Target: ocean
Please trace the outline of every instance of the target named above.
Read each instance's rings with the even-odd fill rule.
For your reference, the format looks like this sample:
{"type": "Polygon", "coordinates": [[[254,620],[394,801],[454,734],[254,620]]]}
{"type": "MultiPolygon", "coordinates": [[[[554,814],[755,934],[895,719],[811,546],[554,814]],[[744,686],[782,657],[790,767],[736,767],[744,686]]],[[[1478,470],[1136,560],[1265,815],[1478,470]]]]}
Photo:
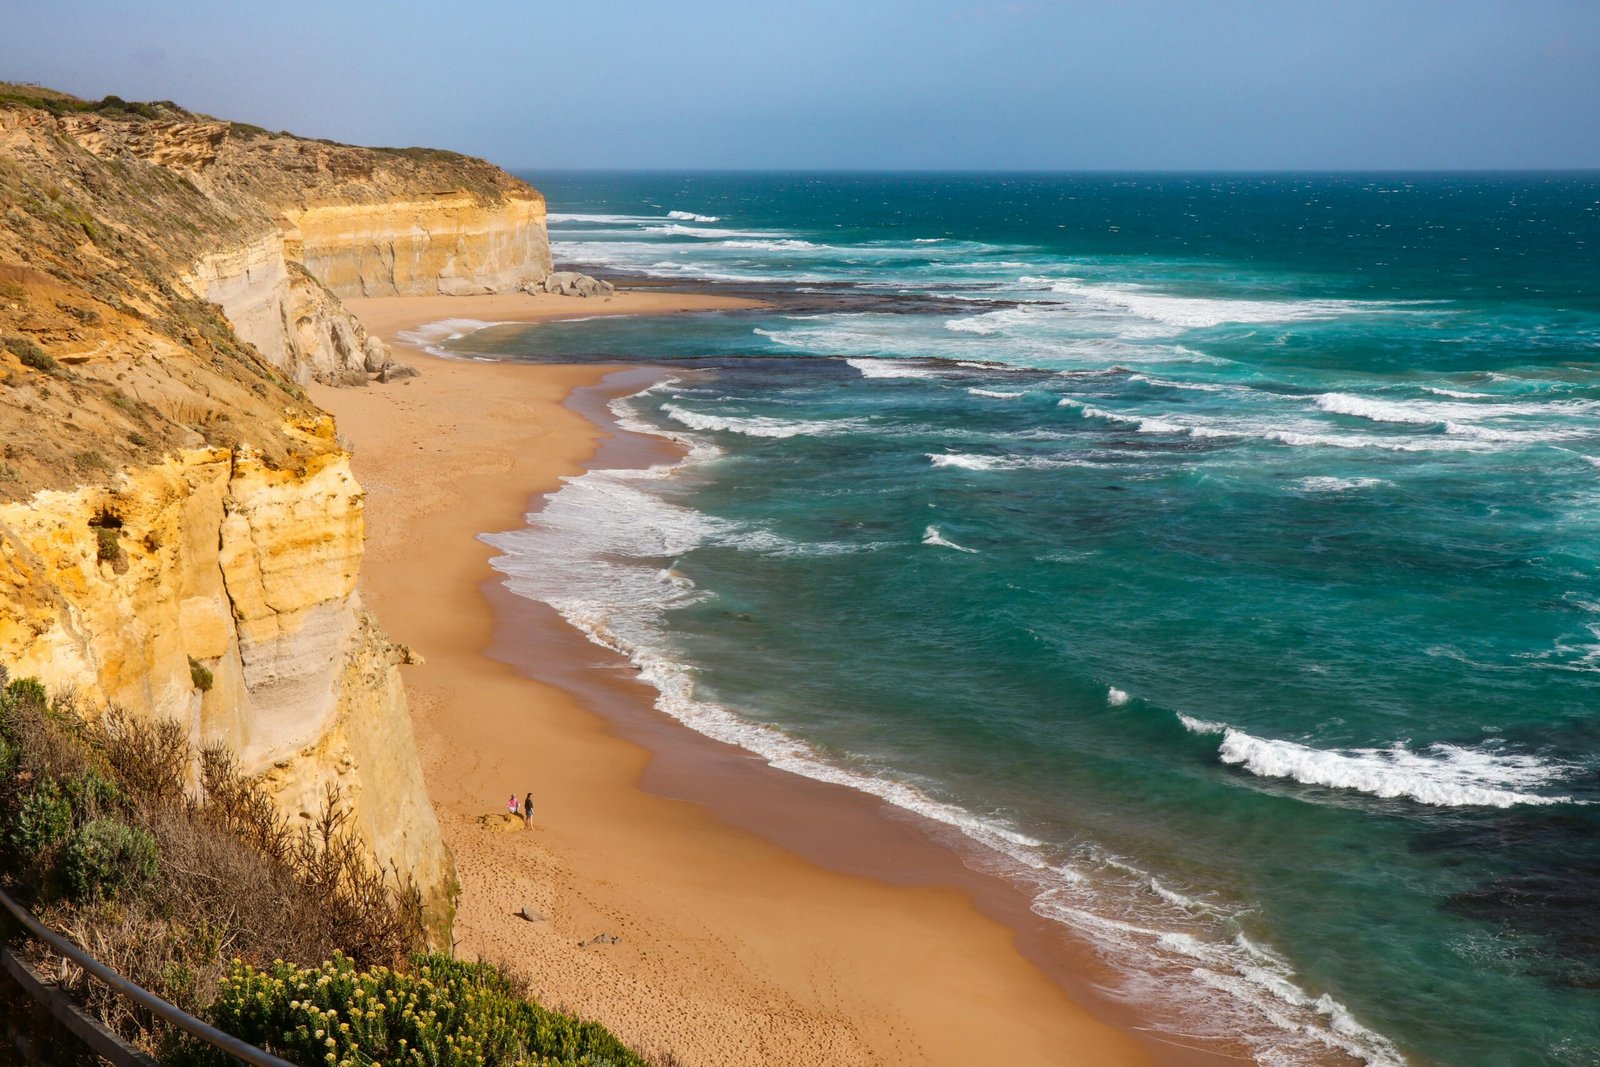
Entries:
{"type": "Polygon", "coordinates": [[[771,310],[519,326],[449,322],[428,340],[456,357],[659,364],[663,381],[612,406],[623,425],[682,442],[684,462],[642,471],[595,471],[567,482],[523,528],[490,536],[510,585],[634,660],[667,714],[794,772],[850,785],[939,821],[967,862],[1025,885],[1036,912],[1085,938],[1118,975],[1111,989],[1172,1034],[1241,1039],[1261,1063],[1595,1064],[1600,1058],[1600,176],[1592,174],[1074,175],[565,174],[527,176],[547,194],[556,262],[634,283],[718,288],[771,300],[771,310]]]}

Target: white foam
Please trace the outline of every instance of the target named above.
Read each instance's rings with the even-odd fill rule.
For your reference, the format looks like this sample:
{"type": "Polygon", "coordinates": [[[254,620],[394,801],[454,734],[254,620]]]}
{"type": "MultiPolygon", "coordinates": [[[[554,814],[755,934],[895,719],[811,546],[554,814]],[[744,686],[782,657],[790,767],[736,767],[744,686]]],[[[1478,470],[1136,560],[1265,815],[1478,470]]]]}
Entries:
{"type": "Polygon", "coordinates": [[[1053,292],[1073,298],[1097,311],[1117,311],[1182,331],[1231,324],[1260,324],[1326,320],[1354,315],[1392,313],[1403,309],[1399,305],[1357,300],[1327,300],[1276,301],[1176,296],[1140,286],[1093,285],[1077,279],[1057,279],[1042,277],[1025,277],[1019,280],[1024,284],[1041,285],[1053,292]]]}
{"type": "Polygon", "coordinates": [[[1027,395],[1025,391],[1000,391],[973,387],[966,390],[970,395],[994,399],[1007,400],[1020,399],[1027,395]]]}
{"type": "Polygon", "coordinates": [[[1177,717],[1186,730],[1192,733],[1201,734],[1220,734],[1227,729],[1226,725],[1219,722],[1192,717],[1182,713],[1177,713],[1177,717]]]}
{"type": "Polygon", "coordinates": [[[1440,424],[1443,420],[1436,415],[1403,404],[1382,401],[1339,393],[1328,393],[1316,397],[1315,402],[1317,407],[1324,411],[1377,421],[1430,426],[1440,424]]]}
{"type": "Polygon", "coordinates": [[[970,554],[975,554],[977,550],[965,547],[948,540],[943,537],[937,527],[930,525],[925,529],[922,541],[924,545],[943,547],[970,554]]]}
{"type": "Polygon", "coordinates": [[[845,361],[849,366],[855,369],[865,378],[935,378],[941,376],[938,368],[916,363],[906,359],[884,359],[852,358],[845,361]]]}
{"type": "Polygon", "coordinates": [[[1450,434],[1494,442],[1543,442],[1590,434],[1592,430],[1579,426],[1524,429],[1482,425],[1482,421],[1521,417],[1573,416],[1591,414],[1596,406],[1590,401],[1475,403],[1419,400],[1399,401],[1362,397],[1344,393],[1326,393],[1315,397],[1317,408],[1328,412],[1384,423],[1440,427],[1450,434]]]}
{"type": "Polygon", "coordinates": [[[1339,492],[1388,484],[1386,480],[1373,477],[1353,477],[1310,476],[1299,479],[1293,483],[1296,488],[1306,492],[1316,493],[1339,492]]]}
{"type": "Polygon", "coordinates": [[[1493,447],[1487,442],[1469,439],[1455,439],[1443,437],[1425,437],[1419,438],[1374,436],[1370,435],[1313,433],[1285,430],[1272,430],[1262,435],[1266,440],[1295,447],[1332,447],[1348,449],[1361,449],[1374,448],[1383,450],[1409,452],[1428,451],[1483,451],[1493,447]]]}
{"type": "Polygon", "coordinates": [[[1141,382],[1162,387],[1183,390],[1206,392],[1219,392],[1228,391],[1231,387],[1221,384],[1184,381],[1177,381],[1139,373],[1135,373],[1128,376],[1128,381],[1141,382]]]}
{"type": "Polygon", "coordinates": [[[444,358],[460,359],[460,355],[444,348],[441,342],[458,339],[483,328],[506,324],[502,322],[462,318],[450,318],[422,325],[397,333],[399,340],[417,347],[430,354],[444,358]]]}
{"type": "Polygon", "coordinates": [[[823,249],[828,247],[799,239],[775,239],[739,239],[723,241],[716,247],[734,250],[780,251],[798,251],[823,249]]]}
{"type": "Polygon", "coordinates": [[[1069,397],[1058,400],[1058,406],[1076,409],[1086,418],[1094,418],[1129,427],[1140,433],[1193,434],[1197,436],[1208,436],[1207,428],[1181,424],[1165,418],[1128,415],[1111,412],[1069,397]]]}
{"type": "Polygon", "coordinates": [[[1295,742],[1260,738],[1224,724],[1177,716],[1191,733],[1222,734],[1219,759],[1262,777],[1290,779],[1304,784],[1357,791],[1384,798],[1407,798],[1432,807],[1498,807],[1576,803],[1571,797],[1527,792],[1529,788],[1550,784],[1567,776],[1574,768],[1532,756],[1437,743],[1416,751],[1397,741],[1387,748],[1319,749],[1295,742]]]}
{"type": "Polygon", "coordinates": [[[667,215],[669,219],[702,223],[713,223],[721,221],[721,217],[717,216],[703,215],[680,210],[670,210],[667,215]]]}
{"type": "Polygon", "coordinates": [[[644,233],[653,235],[674,236],[682,236],[706,239],[752,238],[766,238],[770,235],[757,231],[736,230],[721,228],[688,226],[675,222],[645,227],[644,233]]]}
{"type": "Polygon", "coordinates": [[[1209,420],[1191,413],[1151,415],[1111,411],[1069,396],[1058,400],[1058,406],[1078,411],[1084,418],[1100,420],[1143,433],[1181,434],[1199,439],[1252,438],[1295,447],[1325,447],[1413,452],[1492,451],[1502,443],[1541,443],[1580,434],[1582,430],[1504,430],[1451,423],[1439,425],[1448,432],[1440,434],[1368,434],[1337,432],[1335,427],[1287,412],[1279,418],[1239,417],[1209,420]]]}
{"type": "MultiPolygon", "coordinates": [[[[692,446],[691,455],[677,467],[591,472],[567,480],[523,530],[484,538],[504,552],[493,561],[514,593],[549,603],[593,642],[625,655],[656,693],[660,710],[699,732],[754,753],[775,768],[859,790],[951,828],[979,847],[966,861],[1019,881],[1035,898],[1034,910],[1111,949],[1121,994],[1165,1012],[1163,1027],[1222,1040],[1244,1038],[1265,1061],[1339,1037],[1371,1064],[1388,1064],[1383,1039],[1316,1007],[1336,1003],[1300,989],[1286,965],[1227,931],[1235,919],[1227,910],[1081,844],[1066,863],[1058,851],[995,816],[978,815],[887,774],[841,765],[783,731],[746,720],[728,707],[698,697],[695,672],[667,653],[663,616],[706,596],[678,569],[677,556],[703,544],[764,545],[778,538],[672,504],[662,496],[683,467],[714,460],[720,453],[694,438],[664,434],[692,446]],[[1270,1027],[1257,1009],[1264,967],[1273,986],[1300,1003],[1280,1006],[1270,1027]],[[1190,972],[1199,952],[1217,982],[1198,982],[1190,972]]],[[[662,434],[640,419],[628,400],[610,403],[622,426],[662,434]]],[[[924,540],[962,551],[929,526],[924,540]]],[[[668,379],[647,391],[672,393],[678,384],[668,379]]],[[[831,545],[802,547],[833,552],[831,545]]]]}
{"type": "Polygon", "coordinates": [[[820,436],[860,429],[867,424],[859,419],[825,420],[787,420],[761,416],[739,417],[715,415],[686,408],[676,404],[666,403],[661,408],[675,421],[694,430],[730,432],[757,438],[783,439],[798,436],[820,436]]]}
{"type": "MultiPolygon", "coordinates": [[[[1122,918],[1102,913],[1092,895],[1090,880],[1080,877],[1038,895],[1032,908],[1037,914],[1070,925],[1115,958],[1142,957],[1147,960],[1143,983],[1132,983],[1126,992],[1148,1005],[1165,1003],[1177,1007],[1187,1034],[1204,1039],[1241,1040],[1251,1048],[1255,1061],[1273,1066],[1325,1061],[1328,1049],[1335,1049],[1370,1067],[1401,1067],[1406,1062],[1394,1045],[1381,1035],[1361,1025],[1344,1006],[1328,994],[1314,995],[1303,986],[1290,963],[1240,932],[1227,936],[1237,919],[1146,877],[1144,887],[1167,906],[1172,926],[1147,922],[1144,913],[1122,918]],[[1218,1013],[1218,1004],[1204,994],[1205,989],[1223,994],[1234,1013],[1218,1013]]],[[[1135,879],[1142,872],[1127,868],[1135,879]]]]}
{"type": "Polygon", "coordinates": [[[926,455],[935,469],[952,468],[975,471],[1020,470],[1047,470],[1078,466],[1099,466],[1089,461],[1027,456],[998,456],[964,453],[931,453],[926,455]]]}
{"type": "Polygon", "coordinates": [[[997,334],[1008,328],[1024,324],[1032,317],[1024,307],[1002,309],[974,316],[950,319],[943,322],[943,328],[948,331],[986,336],[997,334]]]}
{"type": "Polygon", "coordinates": [[[1108,705],[1114,707],[1126,705],[1130,699],[1130,695],[1125,691],[1113,686],[1108,688],[1106,700],[1108,705]]]}

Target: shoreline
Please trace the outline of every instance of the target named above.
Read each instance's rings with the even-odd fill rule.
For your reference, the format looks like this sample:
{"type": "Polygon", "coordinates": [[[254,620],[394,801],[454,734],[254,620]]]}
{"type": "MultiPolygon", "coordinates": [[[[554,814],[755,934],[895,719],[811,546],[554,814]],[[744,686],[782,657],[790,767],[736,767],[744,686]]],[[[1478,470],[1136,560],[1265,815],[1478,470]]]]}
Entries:
{"type": "Polygon", "coordinates": [[[686,1063],[813,1062],[1024,1062],[1148,1063],[1159,1043],[1162,1062],[1217,1062],[1224,1057],[1130,1032],[1136,1021],[1092,994],[1098,961],[1028,909],[1026,896],[999,878],[972,873],[915,818],[855,790],[776,771],[743,751],[699,735],[654,710],[654,695],[619,657],[589,642],[547,606],[512,595],[486,561],[495,553],[475,535],[521,526],[527,501],[590,466],[637,466],[671,459],[662,441],[603,426],[605,402],[661,377],[655,368],[450,362],[395,341],[398,332],[450,317],[514,321],[755,306],[729,298],[623,293],[606,302],[552,297],[424,297],[349,301],[353,312],[424,371],[422,379],[370,389],[314,390],[356,446],[355,469],[369,492],[369,549],[362,589],[388,632],[427,657],[406,674],[429,791],[461,873],[457,951],[536,969],[532,986],[542,1001],[596,1018],[647,1050],[670,1049],[686,1063]],[[534,787],[535,832],[495,833],[478,822],[503,810],[505,791],[534,787]],[[525,904],[551,920],[531,923],[511,916],[525,904]],[[600,932],[621,935],[616,944],[587,944],[600,932]]]}

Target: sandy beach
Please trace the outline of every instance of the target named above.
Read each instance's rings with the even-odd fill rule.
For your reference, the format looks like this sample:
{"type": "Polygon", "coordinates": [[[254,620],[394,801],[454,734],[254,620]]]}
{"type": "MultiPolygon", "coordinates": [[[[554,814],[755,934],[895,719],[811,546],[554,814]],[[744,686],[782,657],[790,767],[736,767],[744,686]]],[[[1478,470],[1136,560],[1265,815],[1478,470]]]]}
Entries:
{"type": "Polygon", "coordinates": [[[432,297],[350,300],[352,310],[422,376],[382,387],[311,390],[354,448],[354,469],[368,492],[364,596],[390,635],[426,659],[404,671],[427,783],[461,878],[456,953],[502,961],[527,975],[539,1000],[600,1020],[643,1050],[682,1064],[1131,1064],[1173,1060],[1068,995],[1074,979],[1088,992],[1093,962],[1022,935],[1031,920],[1020,894],[1010,901],[904,821],[880,817],[877,801],[769,769],[743,753],[700,737],[651,710],[653,696],[616,657],[589,643],[545,607],[505,593],[477,534],[519,527],[530,503],[596,458],[615,465],[664,459],[659,443],[607,437],[583,412],[650,382],[656,372],[639,368],[468,363],[438,359],[396,341],[399,331],[447,318],[512,321],[737,307],[731,298],[624,292],[602,302],[547,296],[432,297]],[[502,818],[509,793],[537,799],[532,831],[502,818]]]}

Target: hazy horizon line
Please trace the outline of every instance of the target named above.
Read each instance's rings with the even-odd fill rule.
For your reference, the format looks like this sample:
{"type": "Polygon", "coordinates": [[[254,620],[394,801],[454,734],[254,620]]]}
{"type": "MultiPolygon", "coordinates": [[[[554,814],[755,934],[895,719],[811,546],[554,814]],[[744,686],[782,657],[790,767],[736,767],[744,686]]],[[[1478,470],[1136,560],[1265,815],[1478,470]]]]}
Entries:
{"type": "Polygon", "coordinates": [[[1306,168],[1135,168],[1103,167],[1067,168],[1014,168],[786,167],[535,166],[496,164],[512,174],[539,172],[553,174],[650,174],[731,175],[778,174],[847,175],[1040,176],[1116,175],[1145,176],[1172,175],[1282,176],[1339,175],[1477,175],[1600,174],[1600,166],[1564,167],[1328,167],[1306,168]]]}

